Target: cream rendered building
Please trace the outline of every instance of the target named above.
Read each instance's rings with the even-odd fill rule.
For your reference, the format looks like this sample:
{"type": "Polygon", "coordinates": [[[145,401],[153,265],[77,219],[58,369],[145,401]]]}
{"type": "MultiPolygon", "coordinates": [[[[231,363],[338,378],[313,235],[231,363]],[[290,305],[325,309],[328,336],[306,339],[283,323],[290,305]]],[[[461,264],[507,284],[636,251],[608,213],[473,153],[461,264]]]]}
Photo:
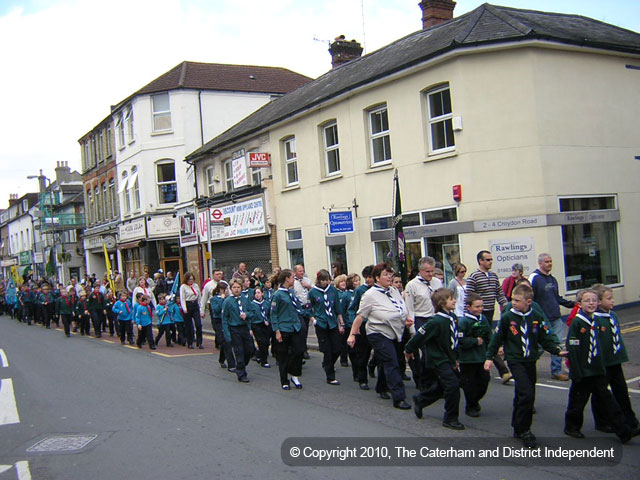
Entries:
{"type": "Polygon", "coordinates": [[[599,281],[615,286],[617,303],[637,302],[640,282],[640,262],[636,250],[640,227],[640,134],[636,117],[640,107],[640,34],[578,16],[519,10],[485,4],[468,14],[415,33],[338,68],[261,109],[200,149],[199,154],[229,149],[258,134],[267,135],[272,161],[274,217],[280,266],[287,267],[303,259],[309,273],[339,260],[346,263],[349,272],[360,271],[364,265],[386,260],[391,238],[392,180],[395,168],[399,173],[409,268],[415,268],[419,257],[428,253],[440,261],[448,272],[458,260],[466,264],[470,272],[476,268],[476,252],[491,249],[499,277],[507,277],[514,262],[524,263],[527,274],[536,268],[536,255],[546,251],[555,258],[554,271],[563,294],[599,281]],[[341,235],[329,235],[328,211],[350,211],[354,216],[355,232],[341,235]],[[454,200],[454,185],[462,195],[454,200]]]}

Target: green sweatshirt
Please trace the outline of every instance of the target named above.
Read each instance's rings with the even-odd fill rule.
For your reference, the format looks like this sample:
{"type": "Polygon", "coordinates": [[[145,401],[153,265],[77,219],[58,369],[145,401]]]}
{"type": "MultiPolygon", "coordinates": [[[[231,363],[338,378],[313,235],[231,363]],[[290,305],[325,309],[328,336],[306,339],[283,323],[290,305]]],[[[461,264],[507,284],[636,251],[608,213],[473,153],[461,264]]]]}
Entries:
{"type": "Polygon", "coordinates": [[[459,333],[457,323],[457,319],[454,313],[447,314],[442,312],[439,312],[418,329],[415,334],[405,346],[406,353],[415,353],[424,344],[426,348],[427,368],[433,368],[447,362],[455,367],[457,354],[456,350],[459,338],[459,333]]]}

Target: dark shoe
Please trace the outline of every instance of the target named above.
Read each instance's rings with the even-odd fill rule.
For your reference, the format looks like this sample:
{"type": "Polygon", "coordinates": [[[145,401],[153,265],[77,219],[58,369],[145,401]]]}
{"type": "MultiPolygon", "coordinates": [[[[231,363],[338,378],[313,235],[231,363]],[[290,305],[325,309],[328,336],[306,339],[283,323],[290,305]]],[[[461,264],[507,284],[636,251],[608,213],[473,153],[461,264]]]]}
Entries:
{"type": "Polygon", "coordinates": [[[378,394],[379,398],[386,400],[390,399],[391,398],[389,394],[386,392],[382,392],[378,394]]]}
{"type": "Polygon", "coordinates": [[[611,425],[604,425],[602,426],[597,426],[596,425],[595,430],[605,433],[611,434],[615,433],[615,431],[611,425]]]}
{"type": "Polygon", "coordinates": [[[234,368],[228,368],[227,370],[229,371],[227,372],[234,373],[236,372],[236,369],[234,368]]]}
{"type": "Polygon", "coordinates": [[[565,434],[569,436],[574,438],[579,439],[585,438],[584,434],[578,430],[573,430],[566,428],[565,427],[564,432],[565,434]]]}
{"type": "Polygon", "coordinates": [[[394,402],[393,406],[398,409],[405,410],[411,409],[412,408],[405,400],[401,400],[401,401],[394,402]]]}
{"type": "Polygon", "coordinates": [[[198,345],[198,349],[204,349],[204,346],[202,345],[198,345]]]}
{"type": "Polygon", "coordinates": [[[290,385],[288,384],[283,384],[282,387],[283,390],[290,390],[290,385]]]}
{"type": "Polygon", "coordinates": [[[530,431],[527,431],[521,434],[514,434],[515,439],[516,438],[520,438],[522,440],[524,448],[536,448],[538,445],[537,440],[534,434],[530,431]]]}
{"type": "Polygon", "coordinates": [[[308,351],[305,351],[303,354],[303,359],[307,360],[311,358],[310,357],[308,351]]]}
{"type": "Polygon", "coordinates": [[[227,368],[227,364],[223,362],[224,363],[220,363],[220,368],[227,368]]]}
{"type": "Polygon", "coordinates": [[[239,377],[238,380],[239,382],[244,383],[250,383],[250,380],[246,377],[239,377]]]}
{"type": "Polygon", "coordinates": [[[375,366],[370,366],[372,365],[368,366],[368,373],[371,379],[372,378],[376,378],[375,370],[375,366]]]}
{"type": "Polygon", "coordinates": [[[349,367],[349,365],[348,361],[341,361],[340,364],[343,367],[349,367]]]}
{"type": "Polygon", "coordinates": [[[448,421],[443,421],[442,425],[447,428],[449,428],[455,430],[464,430],[465,428],[463,424],[456,420],[455,421],[451,421],[447,422],[448,421]]]}
{"type": "Polygon", "coordinates": [[[125,342],[123,341],[121,341],[121,345],[125,345],[125,342]]]}
{"type": "Polygon", "coordinates": [[[419,397],[418,395],[413,395],[413,399],[414,405],[413,409],[415,414],[418,419],[420,419],[424,416],[422,411],[424,409],[420,406],[419,397]]]}
{"type": "Polygon", "coordinates": [[[129,345],[134,345],[134,342],[133,341],[129,341],[129,345]]]}
{"type": "Polygon", "coordinates": [[[340,385],[340,383],[339,381],[335,379],[331,380],[327,379],[327,384],[333,385],[336,386],[340,385]]]}
{"type": "Polygon", "coordinates": [[[150,349],[153,350],[157,350],[157,347],[155,346],[150,346],[150,349]]]}
{"type": "Polygon", "coordinates": [[[189,345],[188,348],[189,349],[194,349],[194,346],[193,345],[189,345]]]}
{"type": "Polygon", "coordinates": [[[466,411],[465,409],[465,414],[470,417],[476,418],[480,416],[480,414],[479,410],[475,409],[467,409],[466,411]]]}
{"type": "Polygon", "coordinates": [[[402,375],[402,380],[405,381],[410,381],[411,379],[412,378],[405,374],[404,372],[402,375]]]}
{"type": "Polygon", "coordinates": [[[364,383],[360,383],[359,386],[360,389],[363,390],[370,390],[370,386],[369,388],[368,384],[364,383]]]}
{"type": "Polygon", "coordinates": [[[174,348],[174,345],[172,344],[168,344],[167,347],[174,348]]]}
{"type": "Polygon", "coordinates": [[[102,338],[102,335],[96,335],[96,338],[102,338]]]}

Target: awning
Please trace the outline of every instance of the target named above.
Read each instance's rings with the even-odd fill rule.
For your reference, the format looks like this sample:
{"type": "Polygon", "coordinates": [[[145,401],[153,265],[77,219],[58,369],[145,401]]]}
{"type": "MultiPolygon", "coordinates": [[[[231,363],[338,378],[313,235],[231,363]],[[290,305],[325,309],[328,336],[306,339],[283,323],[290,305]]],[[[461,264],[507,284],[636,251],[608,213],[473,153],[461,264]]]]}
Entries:
{"type": "Polygon", "coordinates": [[[137,169],[134,173],[133,171],[129,178],[128,185],[128,189],[130,190],[134,188],[136,183],[139,171],[137,169]]]}
{"type": "Polygon", "coordinates": [[[125,177],[121,179],[120,184],[118,191],[118,194],[121,194],[126,188],[129,177],[125,177]]]}

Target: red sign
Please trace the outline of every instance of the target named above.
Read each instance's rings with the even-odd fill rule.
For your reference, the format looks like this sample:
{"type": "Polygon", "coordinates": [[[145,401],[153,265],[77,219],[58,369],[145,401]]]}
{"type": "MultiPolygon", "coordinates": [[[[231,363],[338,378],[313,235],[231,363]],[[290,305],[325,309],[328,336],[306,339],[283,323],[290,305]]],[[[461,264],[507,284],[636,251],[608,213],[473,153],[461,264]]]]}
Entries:
{"type": "Polygon", "coordinates": [[[462,190],[461,185],[457,184],[459,185],[454,185],[452,189],[453,191],[453,197],[454,201],[459,202],[461,202],[462,198],[462,190]]]}
{"type": "Polygon", "coordinates": [[[211,216],[213,221],[218,221],[222,220],[223,213],[222,212],[220,209],[213,209],[211,212],[211,216]]]}
{"type": "Polygon", "coordinates": [[[261,168],[270,166],[270,153],[264,153],[256,152],[249,154],[249,166],[252,168],[261,168]]]}

